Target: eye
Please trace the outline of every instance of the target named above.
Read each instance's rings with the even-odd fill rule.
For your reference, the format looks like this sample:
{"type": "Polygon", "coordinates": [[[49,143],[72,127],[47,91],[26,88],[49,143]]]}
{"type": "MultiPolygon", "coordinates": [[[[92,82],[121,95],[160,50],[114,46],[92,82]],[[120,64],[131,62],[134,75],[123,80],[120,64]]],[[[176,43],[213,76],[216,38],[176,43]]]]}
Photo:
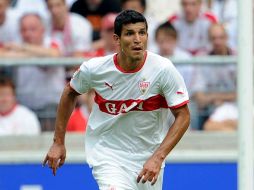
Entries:
{"type": "Polygon", "coordinates": [[[146,35],[146,31],[140,31],[139,34],[142,35],[146,35]]]}
{"type": "Polygon", "coordinates": [[[132,32],[126,32],[127,37],[128,36],[131,36],[132,34],[132,32]]]}

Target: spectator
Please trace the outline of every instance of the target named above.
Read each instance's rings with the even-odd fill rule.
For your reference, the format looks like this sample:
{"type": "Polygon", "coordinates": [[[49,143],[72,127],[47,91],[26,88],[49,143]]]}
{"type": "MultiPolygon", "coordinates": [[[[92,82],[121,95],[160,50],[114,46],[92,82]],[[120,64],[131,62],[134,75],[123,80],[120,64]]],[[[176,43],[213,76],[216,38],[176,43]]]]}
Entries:
{"type": "MultiPolygon", "coordinates": [[[[221,105],[225,103],[233,103],[236,99],[236,69],[235,65],[230,64],[226,65],[205,65],[200,68],[200,73],[202,80],[200,80],[201,86],[200,84],[200,89],[195,92],[194,98],[199,108],[204,114],[201,114],[204,116],[204,120],[213,112],[213,108],[221,105]]],[[[209,32],[209,37],[212,48],[208,55],[217,55],[222,56],[233,55],[236,53],[232,49],[228,47],[227,42],[227,36],[226,31],[223,26],[224,25],[219,24],[215,24],[210,27],[209,32]]],[[[202,121],[200,124],[202,125],[202,121]]]]}
{"type": "Polygon", "coordinates": [[[52,38],[60,43],[61,50],[64,56],[83,56],[84,52],[90,51],[91,47],[92,37],[92,28],[90,23],[87,19],[83,18],[79,15],[74,13],[69,13],[67,5],[64,0],[46,0],[49,11],[51,15],[51,20],[48,24],[49,28],[48,29],[49,34],[52,38]]]}
{"type": "MultiPolygon", "coordinates": [[[[203,75],[203,89],[196,94],[196,99],[200,107],[205,107],[211,104],[218,104],[222,103],[226,101],[234,101],[236,98],[235,89],[236,91],[236,70],[235,65],[231,65],[215,66],[217,65],[207,66],[202,66],[201,75],[203,75]]],[[[212,46],[212,50],[210,51],[209,55],[219,55],[223,56],[229,55],[233,55],[234,53],[227,45],[227,35],[225,30],[223,26],[219,24],[211,26],[209,30],[209,38],[211,42],[212,46]]]]}
{"type": "MultiPolygon", "coordinates": [[[[9,42],[17,41],[18,37],[19,39],[18,23],[17,19],[18,15],[14,11],[9,8],[9,0],[0,0],[0,53],[2,52],[2,48],[4,43],[9,42]]],[[[0,70],[0,75],[6,75],[10,77],[12,77],[12,69],[9,67],[1,67],[0,70]]]]}
{"type": "Polygon", "coordinates": [[[168,22],[162,23],[164,24],[159,25],[155,32],[155,36],[156,42],[158,46],[159,50],[159,54],[165,57],[173,57],[187,59],[191,57],[191,54],[177,46],[178,36],[177,32],[172,24],[168,22]]]}
{"type": "Polygon", "coordinates": [[[205,123],[204,125],[204,129],[208,131],[235,131],[237,128],[238,112],[237,107],[235,103],[225,103],[223,104],[215,109],[215,110],[209,118],[205,123]]]}
{"type": "Polygon", "coordinates": [[[78,0],[72,5],[71,9],[71,13],[72,12],[79,14],[88,19],[91,23],[93,27],[93,41],[99,40],[100,38],[101,23],[102,17],[109,13],[117,13],[121,11],[121,7],[119,1],[113,0],[78,0]]]}
{"type": "Polygon", "coordinates": [[[172,16],[169,20],[173,25],[176,29],[179,35],[179,39],[178,43],[180,47],[186,50],[192,54],[193,55],[197,55],[202,52],[207,51],[209,42],[208,35],[208,30],[211,24],[217,22],[216,18],[213,14],[209,13],[205,13],[201,12],[202,2],[202,0],[181,0],[181,4],[183,11],[182,13],[172,16]]]}
{"type": "MultiPolygon", "coordinates": [[[[191,58],[191,54],[183,50],[177,46],[177,41],[178,39],[177,32],[174,28],[169,22],[164,22],[166,23],[160,24],[156,30],[155,35],[156,40],[159,50],[159,55],[160,55],[167,58],[187,59],[191,58]]],[[[186,84],[187,90],[188,88],[189,92],[190,98],[192,93],[191,92],[193,88],[192,85],[194,84],[193,82],[195,79],[194,65],[176,65],[177,70],[180,72],[184,79],[186,84]]]]}
{"type": "Polygon", "coordinates": [[[215,24],[211,26],[209,30],[209,36],[210,42],[212,46],[212,50],[209,53],[209,55],[220,55],[224,56],[229,55],[235,55],[234,49],[233,51],[228,45],[228,36],[226,31],[223,25],[221,24],[215,24]]]}
{"type": "Polygon", "coordinates": [[[210,5],[209,7],[211,11],[212,12],[216,15],[219,21],[219,22],[223,24],[228,34],[228,38],[229,38],[228,44],[231,48],[236,49],[237,47],[237,1],[235,0],[210,0],[210,5]]]}
{"type": "MultiPolygon", "coordinates": [[[[60,97],[60,95],[65,84],[65,75],[64,68],[59,66],[54,67],[40,66],[20,66],[17,71],[17,91],[18,97],[21,103],[36,111],[42,124],[43,130],[48,130],[53,128],[54,116],[56,109],[56,107],[60,97]],[[53,120],[49,120],[47,117],[51,118],[53,120]]],[[[55,57],[60,56],[60,53],[58,44],[48,38],[44,36],[44,27],[41,19],[39,15],[33,14],[27,14],[22,17],[20,21],[20,30],[22,38],[22,43],[20,44],[17,43],[5,44],[5,52],[3,56],[18,57],[55,57]]]]}
{"type": "Polygon", "coordinates": [[[0,77],[0,136],[7,135],[38,135],[40,132],[40,127],[39,122],[35,114],[27,108],[26,107],[19,104],[17,104],[15,94],[15,88],[13,82],[9,79],[5,77],[0,77]]]}
{"type": "Polygon", "coordinates": [[[114,29],[114,21],[117,15],[118,14],[113,13],[109,13],[102,18],[101,37],[101,47],[97,49],[97,50],[93,52],[89,52],[85,54],[85,57],[92,57],[103,56],[111,54],[117,52],[118,48],[117,44],[115,43],[113,39],[114,29]]]}
{"type": "Polygon", "coordinates": [[[147,49],[150,51],[157,52],[158,50],[158,48],[156,44],[155,35],[155,31],[157,27],[159,24],[155,18],[150,15],[149,16],[146,12],[146,0],[121,0],[122,4],[122,7],[124,10],[131,9],[141,13],[142,14],[146,17],[147,21],[149,24],[148,31],[149,37],[148,41],[148,45],[147,49]]]}

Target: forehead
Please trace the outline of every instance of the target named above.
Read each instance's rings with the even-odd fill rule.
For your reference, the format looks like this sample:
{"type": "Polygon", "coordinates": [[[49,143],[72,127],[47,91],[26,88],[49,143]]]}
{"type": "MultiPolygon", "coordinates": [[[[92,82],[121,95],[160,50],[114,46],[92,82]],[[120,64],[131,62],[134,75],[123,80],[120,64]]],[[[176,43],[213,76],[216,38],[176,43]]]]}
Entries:
{"type": "Polygon", "coordinates": [[[143,22],[138,22],[136,23],[131,23],[123,25],[122,30],[123,31],[131,30],[136,31],[145,29],[146,31],[146,24],[143,22]]]}
{"type": "Polygon", "coordinates": [[[14,89],[9,85],[0,85],[0,89],[1,93],[3,91],[11,91],[14,89]]]}
{"type": "Polygon", "coordinates": [[[33,15],[28,15],[30,16],[24,16],[26,17],[22,18],[21,22],[21,26],[26,25],[30,26],[33,25],[39,25],[37,26],[41,25],[41,21],[38,17],[33,15]]]}
{"type": "Polygon", "coordinates": [[[223,30],[224,29],[218,26],[215,26],[210,29],[210,34],[213,35],[220,35],[225,33],[225,31],[223,30]]]}

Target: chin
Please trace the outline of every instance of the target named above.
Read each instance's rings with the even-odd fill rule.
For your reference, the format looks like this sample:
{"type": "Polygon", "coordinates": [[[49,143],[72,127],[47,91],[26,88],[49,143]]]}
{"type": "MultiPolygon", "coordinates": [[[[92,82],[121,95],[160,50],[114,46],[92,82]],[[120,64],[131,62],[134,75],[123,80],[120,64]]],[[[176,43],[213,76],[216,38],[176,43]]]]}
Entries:
{"type": "Polygon", "coordinates": [[[134,55],[133,54],[132,59],[136,61],[142,60],[143,56],[143,54],[138,54],[140,55],[134,55]]]}

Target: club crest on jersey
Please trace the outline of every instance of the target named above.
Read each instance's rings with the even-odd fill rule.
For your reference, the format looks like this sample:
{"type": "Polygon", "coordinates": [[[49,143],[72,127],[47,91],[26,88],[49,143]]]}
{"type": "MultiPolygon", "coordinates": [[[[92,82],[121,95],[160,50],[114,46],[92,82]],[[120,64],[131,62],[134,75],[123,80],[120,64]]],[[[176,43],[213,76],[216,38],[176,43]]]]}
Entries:
{"type": "Polygon", "coordinates": [[[145,94],[149,88],[150,86],[150,82],[145,81],[145,79],[144,79],[138,83],[139,87],[140,90],[142,94],[145,94]]]}

